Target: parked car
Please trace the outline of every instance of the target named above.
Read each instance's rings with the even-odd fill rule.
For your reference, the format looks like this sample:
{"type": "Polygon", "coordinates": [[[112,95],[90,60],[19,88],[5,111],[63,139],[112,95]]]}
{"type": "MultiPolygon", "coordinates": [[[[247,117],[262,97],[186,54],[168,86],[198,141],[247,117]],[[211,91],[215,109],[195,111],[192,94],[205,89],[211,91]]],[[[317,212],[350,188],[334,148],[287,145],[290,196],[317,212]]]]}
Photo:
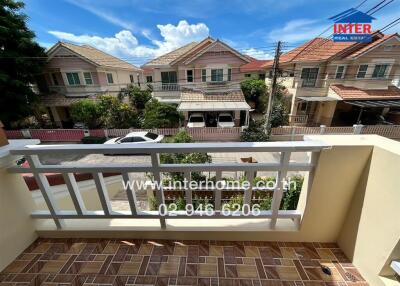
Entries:
{"type": "Polygon", "coordinates": [[[235,124],[234,123],[233,117],[228,113],[220,113],[218,117],[217,127],[234,127],[235,124]]]}
{"type": "Polygon", "coordinates": [[[194,113],[190,115],[188,122],[187,127],[191,128],[196,127],[205,127],[205,119],[203,114],[201,113],[194,113]]]}
{"type": "Polygon", "coordinates": [[[132,132],[123,137],[121,137],[113,138],[108,140],[103,144],[124,144],[129,143],[133,144],[150,143],[159,143],[164,137],[164,136],[149,132],[132,132]]]}

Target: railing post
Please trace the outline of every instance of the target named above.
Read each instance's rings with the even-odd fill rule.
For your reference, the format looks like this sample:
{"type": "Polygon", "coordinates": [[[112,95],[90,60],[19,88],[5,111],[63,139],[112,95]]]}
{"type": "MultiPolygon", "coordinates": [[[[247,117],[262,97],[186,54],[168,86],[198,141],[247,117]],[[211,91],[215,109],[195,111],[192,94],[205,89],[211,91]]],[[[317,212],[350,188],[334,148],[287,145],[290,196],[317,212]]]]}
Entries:
{"type": "Polygon", "coordinates": [[[250,208],[251,202],[253,186],[253,182],[255,177],[255,171],[248,171],[246,175],[246,179],[249,183],[249,188],[244,191],[245,192],[244,199],[244,205],[246,205],[247,204],[250,208]]]}
{"type": "Polygon", "coordinates": [[[361,134],[363,127],[363,125],[361,124],[356,124],[354,125],[353,126],[353,134],[361,134]]]}
{"type": "Polygon", "coordinates": [[[325,134],[326,129],[326,125],[320,125],[320,134],[325,134]]]}
{"type": "MultiPolygon", "coordinates": [[[[220,211],[221,209],[222,192],[220,188],[215,188],[214,205],[216,211],[220,211]]],[[[222,171],[216,171],[216,181],[216,185],[219,185],[217,182],[221,181],[222,173],[222,171]]]]}
{"type": "Polygon", "coordinates": [[[125,172],[121,174],[123,175],[122,176],[123,180],[125,183],[127,196],[131,211],[132,215],[137,215],[136,204],[137,203],[135,191],[132,188],[132,181],[130,177],[129,173],[125,172]]]}
{"type": "Polygon", "coordinates": [[[295,141],[294,140],[296,133],[296,126],[292,126],[291,133],[291,141],[295,141]]]}
{"type": "MultiPolygon", "coordinates": [[[[189,205],[189,204],[193,204],[192,199],[192,191],[190,187],[189,187],[187,187],[185,191],[186,200],[186,204],[189,205]]],[[[191,172],[190,171],[186,171],[185,173],[184,171],[184,177],[186,181],[187,181],[189,186],[190,186],[191,174],[191,172]]]]}
{"type": "Polygon", "coordinates": [[[25,139],[31,139],[32,137],[29,129],[22,129],[21,131],[24,138],[25,139]]]}
{"type": "MultiPolygon", "coordinates": [[[[159,166],[160,164],[159,154],[157,153],[152,153],[151,156],[151,160],[152,166],[156,189],[156,196],[159,207],[159,211],[162,204],[163,207],[167,207],[165,205],[165,201],[163,189],[162,184],[162,180],[159,166]]],[[[160,224],[162,229],[166,229],[166,220],[164,217],[160,217],[160,224]]]]}
{"type": "Polygon", "coordinates": [[[83,215],[86,211],[85,206],[76,181],[73,173],[66,173],[64,174],[63,175],[64,181],[70,194],[71,198],[72,201],[74,205],[78,215],[83,215]]]}
{"type": "Polygon", "coordinates": [[[56,225],[57,229],[61,229],[64,225],[64,221],[57,219],[58,206],[56,201],[51,191],[51,188],[45,175],[36,171],[36,167],[42,166],[41,165],[38,155],[27,155],[26,158],[32,171],[32,173],[36,181],[44,199],[51,215],[56,225]]]}
{"type": "Polygon", "coordinates": [[[104,213],[107,216],[111,214],[112,210],[111,204],[105,184],[103,174],[101,173],[92,173],[92,174],[96,187],[99,197],[104,213]]]}
{"type": "Polygon", "coordinates": [[[276,223],[281,202],[283,195],[283,188],[285,187],[284,182],[283,182],[287,175],[288,168],[291,154],[292,153],[287,151],[285,152],[281,152],[280,163],[280,170],[278,171],[278,175],[276,183],[276,188],[274,192],[273,197],[271,208],[272,214],[270,225],[271,229],[275,228],[276,223]]]}

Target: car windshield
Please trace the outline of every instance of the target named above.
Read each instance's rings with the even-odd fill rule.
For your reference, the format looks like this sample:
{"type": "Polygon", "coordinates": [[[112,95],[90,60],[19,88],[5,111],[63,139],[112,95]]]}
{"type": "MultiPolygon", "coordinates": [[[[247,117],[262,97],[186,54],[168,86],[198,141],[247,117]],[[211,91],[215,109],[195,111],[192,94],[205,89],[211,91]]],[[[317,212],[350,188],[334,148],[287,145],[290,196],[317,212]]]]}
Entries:
{"type": "Polygon", "coordinates": [[[197,116],[193,116],[195,117],[191,116],[189,121],[192,122],[204,122],[203,117],[197,116]]]}
{"type": "Polygon", "coordinates": [[[160,135],[153,133],[149,132],[144,136],[153,140],[154,140],[160,135]]]}
{"type": "Polygon", "coordinates": [[[219,119],[220,122],[232,122],[232,117],[230,116],[220,116],[219,119]]]}

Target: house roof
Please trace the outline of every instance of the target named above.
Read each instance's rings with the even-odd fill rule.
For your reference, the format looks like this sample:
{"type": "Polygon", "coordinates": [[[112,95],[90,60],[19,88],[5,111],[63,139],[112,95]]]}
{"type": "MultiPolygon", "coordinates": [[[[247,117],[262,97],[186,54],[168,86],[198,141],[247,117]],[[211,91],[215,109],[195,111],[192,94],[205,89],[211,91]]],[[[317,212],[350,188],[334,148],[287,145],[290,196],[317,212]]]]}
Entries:
{"type": "Polygon", "coordinates": [[[63,42],[59,42],[53,46],[48,52],[50,58],[58,48],[63,47],[69,50],[94,64],[98,66],[105,67],[109,67],[113,68],[122,69],[134,70],[138,71],[141,69],[137,67],[116,57],[115,57],[100,50],[88,45],[81,46],[69,43],[63,42]]]}
{"type": "MultiPolygon", "coordinates": [[[[370,43],[339,42],[335,42],[330,39],[322,38],[317,37],[290,51],[283,54],[280,58],[280,63],[283,64],[293,62],[302,62],[323,61],[335,57],[347,59],[352,59],[361,55],[367,52],[391,38],[400,36],[398,34],[384,35],[381,32],[377,31],[372,36],[374,40],[370,43]]],[[[270,61],[263,65],[263,67],[271,67],[274,61],[270,61]]]]}
{"type": "Polygon", "coordinates": [[[375,18],[366,13],[359,11],[354,8],[351,8],[334,16],[328,19],[332,20],[336,23],[370,23],[377,18],[375,18]]]}
{"type": "Polygon", "coordinates": [[[346,100],[385,100],[400,99],[400,89],[394,86],[389,86],[388,89],[376,89],[370,90],[360,89],[355,87],[351,87],[340,85],[331,85],[330,88],[333,91],[343,99],[346,100]]]}
{"type": "MultiPolygon", "coordinates": [[[[317,37],[292,50],[288,52],[283,54],[280,58],[280,63],[299,62],[317,61],[321,61],[326,60],[334,56],[340,52],[355,44],[350,42],[333,42],[332,40],[323,38],[317,37]]],[[[273,60],[263,65],[265,67],[269,67],[273,65],[273,60]]]]}
{"type": "Polygon", "coordinates": [[[213,94],[205,94],[201,92],[181,92],[181,102],[178,107],[178,110],[183,111],[216,111],[249,110],[250,108],[245,99],[241,90],[221,94],[217,93],[213,94]]]}
{"type": "Polygon", "coordinates": [[[273,60],[260,60],[252,59],[252,61],[248,63],[241,66],[240,68],[240,72],[244,72],[259,71],[263,70],[264,72],[265,68],[264,68],[267,64],[271,64],[272,66],[273,60]]]}
{"type": "Polygon", "coordinates": [[[180,61],[185,60],[185,64],[189,63],[204,53],[217,44],[221,44],[246,62],[251,62],[252,58],[248,56],[242,54],[218,39],[215,40],[209,36],[200,42],[193,42],[186,45],[170,52],[154,59],[144,64],[141,68],[148,68],[154,66],[172,65],[180,61]]]}
{"type": "Polygon", "coordinates": [[[236,90],[238,91],[233,91],[225,93],[220,93],[206,94],[202,92],[189,91],[187,92],[181,92],[181,101],[191,101],[195,102],[204,101],[210,102],[208,101],[217,101],[232,102],[236,102],[245,101],[244,95],[243,94],[241,90],[236,90]]]}
{"type": "Polygon", "coordinates": [[[382,37],[376,40],[371,43],[367,44],[359,49],[358,49],[352,53],[346,56],[347,59],[353,59],[358,57],[366,53],[372,49],[387,41],[388,40],[399,36],[396,32],[395,34],[383,35],[382,36],[382,37]]]}
{"type": "Polygon", "coordinates": [[[165,65],[169,65],[169,64],[188,52],[198,45],[198,42],[192,42],[190,43],[170,52],[154,59],[144,64],[143,66],[150,66],[165,65]]]}
{"type": "Polygon", "coordinates": [[[242,54],[223,42],[218,39],[214,41],[211,44],[206,46],[202,49],[196,53],[195,53],[189,58],[185,61],[185,64],[188,64],[202,55],[217,45],[220,45],[229,50],[238,57],[247,62],[248,62],[252,61],[246,56],[242,55],[242,54]]]}
{"type": "Polygon", "coordinates": [[[84,99],[88,99],[93,101],[97,101],[98,99],[95,95],[79,96],[70,96],[68,97],[58,93],[53,93],[55,94],[43,95],[40,99],[42,104],[47,107],[58,106],[69,106],[84,99]]]}

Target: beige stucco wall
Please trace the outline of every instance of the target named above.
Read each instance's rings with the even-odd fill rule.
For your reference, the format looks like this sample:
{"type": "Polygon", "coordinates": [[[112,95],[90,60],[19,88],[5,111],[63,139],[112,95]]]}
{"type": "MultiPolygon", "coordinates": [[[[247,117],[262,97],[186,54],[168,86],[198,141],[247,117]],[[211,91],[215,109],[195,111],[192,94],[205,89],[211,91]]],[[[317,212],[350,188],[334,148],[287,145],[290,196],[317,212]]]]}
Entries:
{"type": "Polygon", "coordinates": [[[389,265],[392,259],[400,259],[400,222],[399,218],[400,196],[400,183],[398,179],[400,162],[400,148],[389,151],[379,147],[375,147],[373,152],[369,169],[366,168],[357,188],[347,215],[346,220],[338,240],[339,245],[365,278],[373,285],[399,285],[394,281],[389,279],[385,279],[379,276],[393,275],[393,271],[390,269],[389,265]]]}
{"type": "Polygon", "coordinates": [[[11,174],[7,173],[6,168],[14,164],[16,157],[10,156],[6,150],[11,146],[0,147],[0,236],[0,271],[3,269],[12,261],[27,247],[37,238],[35,221],[29,216],[34,206],[30,193],[21,175],[19,174],[11,174]]]}

